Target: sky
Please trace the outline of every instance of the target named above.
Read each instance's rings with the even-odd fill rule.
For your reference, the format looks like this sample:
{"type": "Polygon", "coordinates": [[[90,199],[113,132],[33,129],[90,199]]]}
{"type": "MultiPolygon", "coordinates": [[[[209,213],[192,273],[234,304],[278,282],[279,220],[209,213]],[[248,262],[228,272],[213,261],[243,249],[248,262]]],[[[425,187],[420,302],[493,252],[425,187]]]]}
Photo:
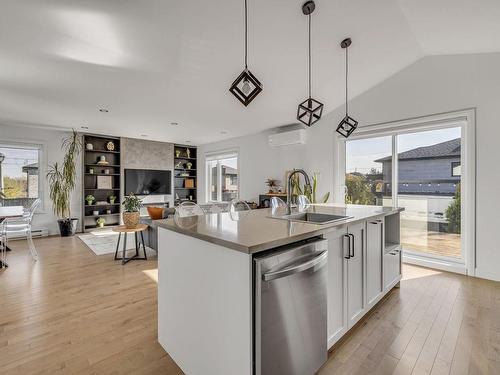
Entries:
{"type": "Polygon", "coordinates": [[[0,153],[5,155],[5,160],[1,163],[2,169],[2,175],[12,177],[26,177],[26,174],[22,172],[22,167],[26,165],[38,162],[38,150],[32,149],[24,149],[14,148],[0,147],[0,153]]]}
{"type": "MultiPolygon", "coordinates": [[[[346,142],[346,172],[356,172],[365,173],[369,172],[371,168],[375,168],[381,172],[382,164],[373,161],[384,157],[391,156],[392,150],[392,140],[390,136],[381,137],[348,141],[346,142]]],[[[451,128],[421,132],[399,135],[398,138],[398,153],[404,152],[415,148],[433,145],[461,137],[461,127],[451,128]]]]}

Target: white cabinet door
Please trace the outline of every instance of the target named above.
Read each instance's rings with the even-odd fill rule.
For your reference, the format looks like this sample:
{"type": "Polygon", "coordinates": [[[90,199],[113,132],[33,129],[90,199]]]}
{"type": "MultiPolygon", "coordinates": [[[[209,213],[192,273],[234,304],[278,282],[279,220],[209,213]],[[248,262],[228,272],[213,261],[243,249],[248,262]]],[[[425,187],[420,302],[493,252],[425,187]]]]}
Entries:
{"type": "Polygon", "coordinates": [[[349,247],[350,253],[347,262],[347,311],[348,329],[355,325],[364,314],[365,310],[365,253],[365,235],[366,221],[348,226],[348,233],[352,239],[349,247]]]}
{"type": "Polygon", "coordinates": [[[383,267],[383,254],[384,250],[383,241],[383,220],[371,220],[367,222],[366,249],[366,293],[367,297],[366,301],[368,309],[374,306],[382,296],[384,291],[382,267],[383,267]]]}
{"type": "Polygon", "coordinates": [[[401,252],[398,248],[389,252],[385,253],[383,258],[384,264],[384,288],[386,291],[390,289],[396,285],[400,281],[401,277],[401,252]]]}
{"type": "Polygon", "coordinates": [[[347,253],[347,246],[348,242],[346,225],[341,227],[336,228],[324,235],[324,238],[328,240],[328,318],[327,322],[328,328],[328,347],[331,347],[347,330],[346,286],[347,280],[347,261],[345,257],[347,253]]]}

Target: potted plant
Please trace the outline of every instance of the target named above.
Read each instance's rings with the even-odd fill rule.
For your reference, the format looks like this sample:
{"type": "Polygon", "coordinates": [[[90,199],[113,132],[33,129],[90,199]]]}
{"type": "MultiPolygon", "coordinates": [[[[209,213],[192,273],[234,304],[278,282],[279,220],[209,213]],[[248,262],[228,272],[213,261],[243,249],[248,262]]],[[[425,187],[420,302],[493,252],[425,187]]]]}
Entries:
{"type": "Polygon", "coordinates": [[[142,201],[132,193],[125,197],[123,203],[124,208],[123,217],[123,221],[125,225],[128,229],[132,229],[136,228],[138,224],[140,219],[140,215],[139,210],[142,205],[142,201]]]}
{"type": "Polygon", "coordinates": [[[95,200],[95,197],[93,195],[89,194],[90,195],[87,195],[85,199],[88,205],[92,205],[95,200]]]}
{"type": "Polygon", "coordinates": [[[76,160],[82,148],[81,138],[74,129],[71,134],[63,140],[61,148],[65,153],[62,164],[56,163],[49,166],[47,177],[50,189],[49,194],[52,203],[53,213],[59,217],[58,223],[61,236],[65,237],[73,235],[77,230],[78,218],[71,218],[71,194],[76,186],[77,171],[76,160]]]}
{"type": "Polygon", "coordinates": [[[116,198],[116,196],[112,195],[111,195],[107,198],[109,199],[109,203],[111,204],[115,204],[116,198]]]}
{"type": "Polygon", "coordinates": [[[99,217],[96,221],[97,224],[99,228],[103,228],[105,223],[105,219],[101,217],[99,217]]]}

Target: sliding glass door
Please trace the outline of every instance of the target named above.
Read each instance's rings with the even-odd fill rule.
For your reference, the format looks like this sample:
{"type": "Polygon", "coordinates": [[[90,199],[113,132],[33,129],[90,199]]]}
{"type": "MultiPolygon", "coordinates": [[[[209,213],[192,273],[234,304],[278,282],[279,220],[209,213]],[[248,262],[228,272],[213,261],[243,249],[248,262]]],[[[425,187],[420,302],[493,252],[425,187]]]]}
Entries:
{"type": "Polygon", "coordinates": [[[386,206],[399,206],[405,209],[401,216],[401,232],[402,244],[405,254],[411,254],[454,261],[463,261],[461,242],[462,215],[461,211],[462,153],[462,145],[461,126],[456,126],[422,131],[399,130],[383,136],[375,134],[346,141],[345,148],[345,182],[346,190],[345,203],[386,206]]]}
{"type": "Polygon", "coordinates": [[[403,250],[441,257],[461,258],[461,199],[460,194],[461,172],[461,127],[451,128],[397,135],[397,158],[398,171],[397,178],[398,184],[397,205],[406,209],[401,216],[401,234],[403,250]]]}

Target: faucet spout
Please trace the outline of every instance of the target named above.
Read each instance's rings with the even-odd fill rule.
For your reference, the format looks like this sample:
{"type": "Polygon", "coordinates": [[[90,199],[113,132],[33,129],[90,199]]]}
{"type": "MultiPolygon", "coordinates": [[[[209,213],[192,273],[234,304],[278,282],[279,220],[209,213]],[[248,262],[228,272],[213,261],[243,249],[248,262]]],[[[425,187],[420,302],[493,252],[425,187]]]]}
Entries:
{"type": "Polygon", "coordinates": [[[298,173],[302,174],[304,177],[305,182],[305,186],[306,190],[311,188],[310,181],[308,174],[302,169],[294,169],[291,173],[288,178],[287,185],[287,203],[286,214],[289,215],[291,214],[292,194],[291,189],[292,191],[292,180],[294,175],[298,173]]]}

